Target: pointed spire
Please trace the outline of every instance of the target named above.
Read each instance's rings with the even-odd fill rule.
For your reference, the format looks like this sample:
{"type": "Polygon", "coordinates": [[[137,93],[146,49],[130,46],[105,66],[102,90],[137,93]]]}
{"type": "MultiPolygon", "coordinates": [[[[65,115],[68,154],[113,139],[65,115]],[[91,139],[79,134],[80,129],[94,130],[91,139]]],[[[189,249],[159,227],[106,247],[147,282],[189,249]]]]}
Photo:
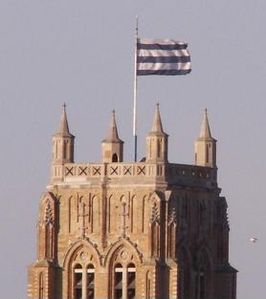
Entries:
{"type": "Polygon", "coordinates": [[[163,130],[163,128],[160,114],[159,103],[157,103],[156,106],[156,110],[154,116],[152,128],[151,132],[154,133],[160,133],[165,134],[163,130]]]}
{"type": "Polygon", "coordinates": [[[168,153],[168,136],[163,130],[163,128],[160,114],[159,103],[157,103],[155,112],[151,131],[149,133],[146,138],[146,162],[151,163],[149,162],[154,163],[161,162],[165,163],[169,160],[167,159],[168,153]]]}
{"type": "Polygon", "coordinates": [[[113,142],[119,142],[121,141],[118,135],[118,133],[116,121],[115,114],[115,110],[112,111],[112,116],[110,125],[107,136],[104,141],[113,142]]]}
{"type": "Polygon", "coordinates": [[[67,118],[66,109],[66,105],[64,102],[63,107],[63,109],[60,122],[59,129],[57,133],[65,136],[69,136],[71,135],[69,131],[69,128],[67,118]]]}
{"type": "Polygon", "coordinates": [[[114,109],[112,112],[112,116],[110,125],[107,136],[102,142],[102,159],[104,163],[121,162],[123,161],[123,144],[124,142],[119,138],[118,133],[116,122],[115,113],[114,109]]]}
{"type": "Polygon", "coordinates": [[[52,165],[51,182],[57,182],[62,181],[64,176],[63,165],[66,163],[74,163],[74,141],[75,137],[69,131],[68,123],[67,119],[66,110],[66,104],[64,103],[60,122],[59,127],[57,133],[53,135],[52,150],[53,155],[52,156],[52,165]]]}
{"type": "Polygon", "coordinates": [[[216,167],[216,139],[214,139],[211,135],[211,134],[208,117],[207,109],[205,109],[203,121],[201,127],[200,135],[197,139],[195,143],[195,164],[199,166],[216,167]]]}
{"type": "Polygon", "coordinates": [[[205,108],[203,121],[201,127],[200,135],[199,138],[204,139],[213,139],[211,135],[210,125],[209,124],[207,108],[205,108]]]}

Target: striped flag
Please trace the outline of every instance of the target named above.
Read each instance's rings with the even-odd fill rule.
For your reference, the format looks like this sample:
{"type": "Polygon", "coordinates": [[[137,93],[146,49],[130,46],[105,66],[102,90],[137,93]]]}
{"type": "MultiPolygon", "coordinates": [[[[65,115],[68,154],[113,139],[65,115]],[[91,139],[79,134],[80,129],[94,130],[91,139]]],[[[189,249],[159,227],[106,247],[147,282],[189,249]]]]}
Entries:
{"type": "Polygon", "coordinates": [[[145,75],[182,75],[190,73],[191,69],[191,62],[190,55],[187,49],[187,44],[183,42],[180,42],[168,39],[161,40],[147,39],[137,38],[137,66],[136,71],[138,76],[145,75]]]}

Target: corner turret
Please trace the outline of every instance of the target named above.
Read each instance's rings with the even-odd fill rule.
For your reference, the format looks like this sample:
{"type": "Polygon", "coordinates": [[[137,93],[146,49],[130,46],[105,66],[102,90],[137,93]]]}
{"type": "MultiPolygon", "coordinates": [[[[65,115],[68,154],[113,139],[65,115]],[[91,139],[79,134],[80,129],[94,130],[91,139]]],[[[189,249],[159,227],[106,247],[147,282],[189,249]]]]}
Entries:
{"type": "Polygon", "coordinates": [[[205,166],[209,167],[216,168],[216,139],[215,139],[211,136],[211,132],[208,117],[207,109],[205,109],[203,121],[201,127],[200,135],[198,139],[196,140],[195,145],[195,164],[199,166],[205,166]]]}
{"type": "Polygon", "coordinates": [[[57,133],[53,135],[52,154],[52,180],[61,180],[63,175],[63,165],[66,163],[74,163],[74,141],[75,137],[70,133],[67,119],[66,110],[66,106],[64,103],[59,128],[57,133]]]}
{"type": "Polygon", "coordinates": [[[116,123],[115,112],[113,109],[112,115],[111,122],[107,136],[102,142],[102,159],[104,163],[118,162],[122,162],[123,160],[123,143],[124,143],[119,137],[116,123]]]}
{"type": "Polygon", "coordinates": [[[159,103],[158,105],[157,103],[152,126],[152,128],[150,132],[146,138],[146,161],[149,162],[165,162],[165,164],[168,160],[168,136],[163,130],[159,107],[159,103]]]}

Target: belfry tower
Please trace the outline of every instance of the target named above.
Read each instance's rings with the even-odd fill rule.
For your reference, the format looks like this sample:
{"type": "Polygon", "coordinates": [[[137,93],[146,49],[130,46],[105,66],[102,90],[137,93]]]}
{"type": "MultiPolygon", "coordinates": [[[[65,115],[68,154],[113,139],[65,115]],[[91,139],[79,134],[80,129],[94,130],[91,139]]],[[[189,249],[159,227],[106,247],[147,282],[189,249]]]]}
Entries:
{"type": "Polygon", "coordinates": [[[157,105],[151,130],[146,137],[146,158],[140,162],[123,162],[123,142],[119,137],[114,111],[108,133],[102,144],[102,161],[95,163],[75,163],[74,158],[74,137],[69,130],[65,106],[62,115],[58,132],[53,136],[51,173],[49,185],[41,196],[37,229],[37,260],[28,268],[28,298],[33,299],[236,299],[236,270],[230,266],[228,258],[229,232],[226,198],[220,195],[221,190],[217,183],[216,150],[216,140],[212,137],[207,112],[205,112],[200,135],[195,144],[195,165],[176,164],[168,161],[168,135],[164,132],[158,104],[157,105]]]}

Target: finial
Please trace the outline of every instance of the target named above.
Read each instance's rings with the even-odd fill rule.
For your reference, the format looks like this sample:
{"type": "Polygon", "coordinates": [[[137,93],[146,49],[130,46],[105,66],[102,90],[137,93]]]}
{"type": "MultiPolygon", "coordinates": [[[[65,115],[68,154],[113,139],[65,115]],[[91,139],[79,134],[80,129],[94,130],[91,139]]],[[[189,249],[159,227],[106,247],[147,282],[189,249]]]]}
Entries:
{"type": "Polygon", "coordinates": [[[115,111],[113,108],[112,112],[112,116],[110,125],[107,136],[105,139],[105,141],[115,141],[120,140],[118,134],[118,132],[116,122],[115,111]]]}

